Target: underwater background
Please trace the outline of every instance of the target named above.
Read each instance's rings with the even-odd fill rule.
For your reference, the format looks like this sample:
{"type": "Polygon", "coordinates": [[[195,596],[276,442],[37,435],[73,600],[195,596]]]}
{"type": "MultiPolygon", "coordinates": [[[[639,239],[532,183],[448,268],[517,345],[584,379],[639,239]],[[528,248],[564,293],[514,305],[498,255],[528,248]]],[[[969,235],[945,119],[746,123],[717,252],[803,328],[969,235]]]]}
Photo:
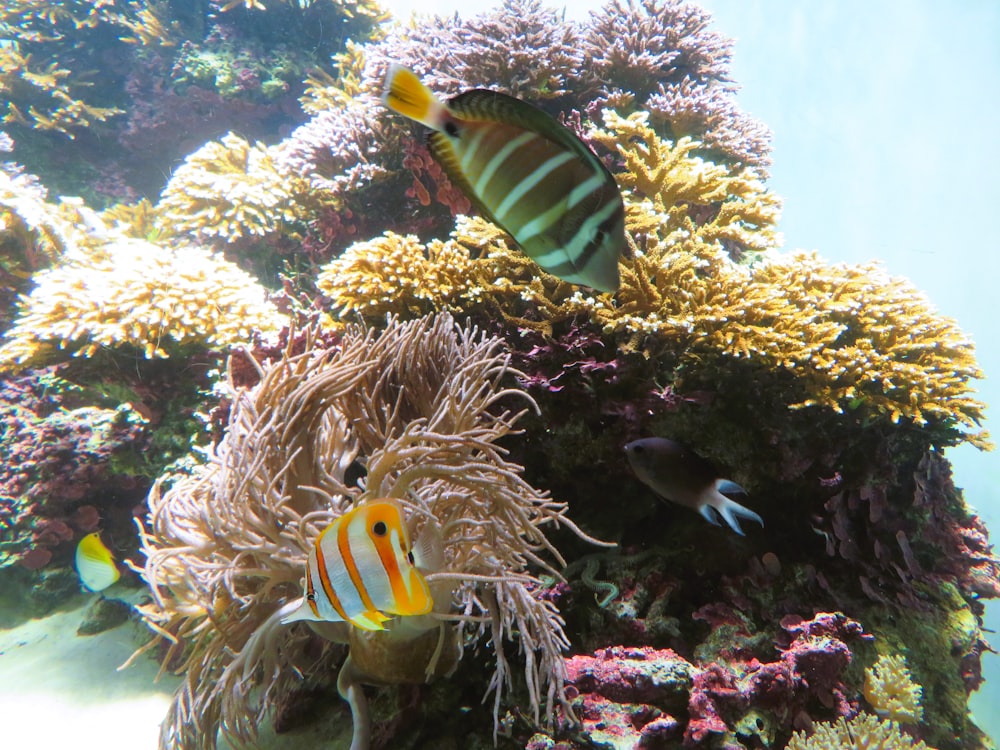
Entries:
{"type": "MultiPolygon", "coordinates": [[[[996,382],[990,377],[1000,365],[1000,350],[991,324],[991,294],[998,267],[998,239],[986,222],[991,215],[986,181],[1000,168],[1000,148],[994,136],[999,120],[995,92],[1000,86],[1000,52],[994,40],[1000,35],[1000,10],[991,4],[971,2],[947,9],[932,3],[815,3],[806,7],[791,3],[700,2],[713,15],[712,30],[737,39],[729,74],[739,87],[738,106],[774,131],[766,184],[784,202],[777,228],[784,236],[784,249],[815,248],[826,261],[859,264],[879,259],[890,275],[908,277],[943,315],[953,318],[976,345],[976,360],[988,378],[976,382],[977,397],[988,405],[997,403],[996,382]]],[[[966,500],[993,531],[1000,526],[1000,500],[995,484],[994,456],[967,443],[947,448],[945,455],[953,465],[955,484],[964,490],[966,500]]],[[[997,656],[982,654],[984,687],[969,698],[979,727],[995,738],[1000,732],[992,707],[998,704],[997,656]]],[[[50,650],[61,659],[76,662],[73,672],[89,657],[71,644],[79,615],[61,613],[48,620],[38,642],[61,642],[50,650]]],[[[865,655],[856,667],[875,664],[874,654],[854,636],[849,623],[790,625],[791,654],[801,634],[847,643],[865,655]]],[[[682,520],[686,540],[698,539],[700,518],[659,510],[652,503],[638,516],[664,523],[656,532],[666,535],[670,524],[682,520]]],[[[589,632],[586,648],[574,643],[569,653],[580,654],[617,641],[599,641],[600,627],[579,625],[583,607],[569,601],[570,632],[589,632]]],[[[652,746],[681,746],[664,719],[644,717],[652,746]]],[[[272,312],[261,298],[231,303],[248,320],[268,325],[272,312]]],[[[743,729],[733,734],[748,747],[777,746],[773,737],[788,737],[785,728],[772,735],[743,729]]],[[[80,720],[113,723],[116,715],[141,711],[122,703],[106,711],[94,705],[80,720]]],[[[182,144],[187,133],[164,131],[157,137],[177,144],[176,166],[201,143],[182,144]]],[[[26,708],[11,700],[0,713],[15,738],[21,740],[16,712],[27,716],[26,708]]],[[[273,288],[279,271],[263,259],[246,267],[273,288]]],[[[127,673],[131,686],[153,674],[156,664],[139,661],[127,673]]],[[[143,638],[117,630],[122,661],[143,638]]],[[[676,696],[645,695],[640,705],[677,706],[676,696]]],[[[559,738],[546,738],[541,731],[521,746],[558,747],[559,738]]],[[[775,507],[767,505],[765,528],[748,530],[751,541],[770,532],[775,507]]],[[[987,602],[984,626],[987,631],[997,629],[997,606],[987,602]]],[[[810,696],[808,710],[824,704],[841,688],[840,682],[828,695],[810,696]]],[[[18,665],[10,674],[30,685],[33,668],[18,665]]],[[[461,4],[463,18],[495,7],[461,4]]],[[[586,21],[591,10],[576,5],[566,17],[586,21]]],[[[415,9],[422,13],[451,13],[451,7],[422,5],[415,9]]],[[[557,545],[584,557],[590,553],[561,538],[557,545]]],[[[483,243],[497,240],[479,226],[471,234],[483,243]]],[[[574,498],[554,493],[556,500],[569,502],[569,517],[576,518],[574,498]]],[[[586,524],[592,519],[582,513],[585,530],[600,538],[603,530],[586,524]]],[[[759,555],[764,572],[756,571],[766,581],[772,559],[759,555]]],[[[863,678],[858,671],[845,681],[859,691],[863,678]]],[[[557,470],[532,468],[538,476],[562,477],[557,470]]],[[[669,633],[650,636],[658,646],[671,643],[669,633]]],[[[706,731],[702,746],[709,747],[722,736],[706,731]]],[[[289,210],[289,222],[302,219],[292,208],[275,209],[264,202],[265,210],[289,210]]],[[[3,654],[15,654],[17,640],[3,642],[3,654]]],[[[183,203],[175,200],[174,218],[183,223],[183,203]]],[[[532,721],[515,715],[513,735],[525,731],[518,721],[532,721]]],[[[731,540],[712,529],[714,543],[727,544],[731,540]]],[[[612,741],[595,733],[591,722],[590,742],[612,741]]],[[[259,137],[272,144],[278,138],[267,134],[266,123],[259,137]]],[[[613,627],[609,631],[624,642],[631,636],[613,627]]],[[[128,487],[112,487],[127,504],[128,487]]],[[[628,484],[630,498],[642,492],[641,485],[628,484]]],[[[230,268],[214,273],[233,273],[231,284],[244,283],[230,268]]],[[[410,718],[398,720],[401,727],[420,725],[410,718]]],[[[113,437],[126,443],[130,436],[127,429],[113,437]]],[[[488,678],[477,689],[475,704],[486,689],[488,678]]],[[[201,402],[186,405],[189,415],[201,408],[201,402]]],[[[714,620],[703,612],[707,622],[726,622],[717,611],[714,620]]],[[[462,675],[463,686],[478,684],[467,674],[462,675]]],[[[455,695],[436,697],[457,706],[455,695]]],[[[510,655],[512,663],[521,661],[515,646],[510,655]]],[[[686,746],[696,744],[691,731],[685,737],[686,746]]],[[[161,614],[147,609],[149,623],[161,614]]],[[[663,662],[681,670],[686,662],[663,662]]],[[[155,709],[161,717],[167,710],[164,702],[155,709]]],[[[63,191],[50,186],[50,200],[63,191]]],[[[146,235],[155,242],[163,228],[146,235]]],[[[383,109],[375,116],[383,121],[390,117],[383,109]]],[[[288,582],[299,574],[289,565],[288,582]]],[[[350,724],[350,716],[341,712],[340,722],[350,724]]],[[[88,526],[75,518],[73,530],[88,526]]],[[[151,541],[148,551],[164,550],[151,541]]],[[[551,356],[540,343],[539,356],[551,356]]],[[[614,481],[601,488],[613,493],[614,481]]],[[[393,713],[380,705],[376,714],[393,713]]],[[[5,663],[0,659],[0,677],[4,677],[5,663]]],[[[930,742],[941,742],[941,737],[923,737],[930,742]]],[[[224,130],[208,136],[221,140],[224,130]]],[[[500,740],[515,747],[505,733],[500,740]]],[[[103,681],[114,681],[117,675],[105,675],[103,681]]],[[[367,232],[363,224],[351,231],[367,232]]],[[[225,126],[240,132],[238,123],[225,126]]],[[[23,159],[29,173],[33,162],[23,159]]],[[[638,575],[632,569],[618,575],[638,575]]],[[[130,600],[142,602],[135,591],[130,600]]],[[[723,440],[713,435],[708,444],[723,440]]],[[[131,557],[142,568],[140,556],[131,557]]],[[[191,258],[192,267],[203,260],[191,258]]]]}

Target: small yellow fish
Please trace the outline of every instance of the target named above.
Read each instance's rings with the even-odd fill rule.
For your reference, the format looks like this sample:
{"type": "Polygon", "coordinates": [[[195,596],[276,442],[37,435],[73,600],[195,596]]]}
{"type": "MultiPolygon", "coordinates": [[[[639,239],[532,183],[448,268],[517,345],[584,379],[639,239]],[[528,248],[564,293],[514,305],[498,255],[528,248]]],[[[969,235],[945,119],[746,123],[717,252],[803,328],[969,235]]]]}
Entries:
{"type": "Polygon", "coordinates": [[[541,110],[518,99],[490,90],[472,89],[441,103],[410,69],[393,64],[388,73],[383,101],[388,108],[430,128],[428,147],[451,181],[465,193],[479,211],[513,237],[522,250],[544,270],[571,283],[585,285],[604,292],[617,291],[620,282],[618,262],[626,247],[623,200],[616,181],[595,153],[573,133],[541,110]]]}
{"type": "Polygon", "coordinates": [[[710,462],[675,441],[659,437],[651,437],[630,442],[625,447],[626,455],[633,470],[639,479],[666,500],[697,510],[711,524],[718,525],[717,513],[736,534],[744,535],[738,520],[751,520],[763,525],[763,521],[757,513],[725,496],[724,492],[746,494],[740,486],[730,480],[721,478],[710,462]]]}
{"type": "Polygon", "coordinates": [[[102,541],[99,532],[94,532],[83,537],[77,547],[75,557],[75,566],[82,584],[90,591],[97,592],[104,590],[120,579],[120,572],[114,561],[114,556],[102,541]]]}
{"type": "Polygon", "coordinates": [[[321,533],[309,555],[305,575],[305,596],[301,606],[281,621],[287,623],[299,620],[346,622],[364,630],[384,630],[383,623],[394,615],[402,616],[421,615],[430,612],[434,603],[427,583],[419,569],[435,555],[434,550],[412,549],[400,505],[393,499],[381,499],[369,502],[344,514],[321,533]]]}

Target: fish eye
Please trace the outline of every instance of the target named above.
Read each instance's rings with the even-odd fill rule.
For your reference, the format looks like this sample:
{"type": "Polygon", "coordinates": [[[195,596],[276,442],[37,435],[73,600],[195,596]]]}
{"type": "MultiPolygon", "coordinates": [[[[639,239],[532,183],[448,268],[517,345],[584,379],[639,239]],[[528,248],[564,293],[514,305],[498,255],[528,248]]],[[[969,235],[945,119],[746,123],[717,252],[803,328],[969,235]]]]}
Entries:
{"type": "Polygon", "coordinates": [[[415,559],[412,551],[409,551],[406,556],[407,560],[411,565],[415,565],[415,559]]]}
{"type": "Polygon", "coordinates": [[[641,454],[645,451],[642,445],[635,445],[631,447],[632,452],[633,452],[637,454],[641,454]]]}
{"type": "Polygon", "coordinates": [[[452,121],[447,121],[444,126],[446,134],[454,138],[458,138],[459,134],[458,126],[452,121]]]}
{"type": "Polygon", "coordinates": [[[372,533],[377,536],[385,536],[388,530],[387,525],[382,521],[378,521],[372,525],[372,533]]]}
{"type": "Polygon", "coordinates": [[[316,601],[315,600],[315,594],[313,593],[308,593],[306,597],[307,601],[312,602],[316,601]]]}

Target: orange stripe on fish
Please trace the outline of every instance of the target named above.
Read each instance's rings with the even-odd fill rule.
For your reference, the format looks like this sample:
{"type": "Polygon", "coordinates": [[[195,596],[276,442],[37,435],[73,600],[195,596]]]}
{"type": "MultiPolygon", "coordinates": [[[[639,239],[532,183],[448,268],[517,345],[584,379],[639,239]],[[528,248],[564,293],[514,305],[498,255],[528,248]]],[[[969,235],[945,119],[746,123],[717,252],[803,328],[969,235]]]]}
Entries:
{"type": "MultiPolygon", "coordinates": [[[[344,564],[356,591],[362,602],[366,611],[374,611],[376,608],[367,590],[353,554],[349,538],[351,524],[344,523],[339,526],[337,537],[337,544],[344,564]]],[[[362,507],[356,511],[366,529],[370,526],[368,519],[370,508],[362,507]]]]}
{"type": "MultiPolygon", "coordinates": [[[[425,614],[433,608],[433,602],[426,580],[415,566],[401,506],[394,499],[372,501],[345,513],[322,532],[313,545],[306,566],[306,594],[301,606],[282,620],[344,621],[364,630],[382,630],[384,622],[392,617],[425,614]]],[[[431,535],[424,540],[423,550],[431,539],[439,540],[432,546],[439,547],[440,537],[431,535]]]]}

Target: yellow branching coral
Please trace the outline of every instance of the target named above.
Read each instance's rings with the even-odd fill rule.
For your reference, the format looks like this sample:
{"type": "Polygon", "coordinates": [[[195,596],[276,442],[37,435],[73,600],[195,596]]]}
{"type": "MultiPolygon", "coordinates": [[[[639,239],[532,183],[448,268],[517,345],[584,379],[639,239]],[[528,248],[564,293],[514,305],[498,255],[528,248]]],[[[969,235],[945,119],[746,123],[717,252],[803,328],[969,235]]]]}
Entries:
{"type": "Polygon", "coordinates": [[[336,67],[336,75],[332,76],[320,69],[313,70],[306,78],[306,88],[299,100],[304,111],[312,116],[321,112],[346,106],[363,92],[362,78],[364,73],[365,61],[364,46],[347,39],[344,51],[335,55],[333,59],[336,67]]]}
{"type": "Polygon", "coordinates": [[[460,299],[469,302],[475,293],[468,286],[473,261],[465,248],[454,242],[433,241],[425,247],[412,235],[402,236],[388,231],[384,236],[353,245],[323,270],[316,282],[321,292],[334,299],[343,311],[358,311],[367,316],[380,316],[389,312],[404,311],[410,315],[419,315],[436,310],[461,309],[460,299]]]}
{"type": "Polygon", "coordinates": [[[17,123],[37,129],[60,132],[73,139],[75,129],[86,127],[123,112],[118,108],[93,106],[75,97],[68,80],[72,74],[70,70],[59,67],[58,62],[50,62],[46,65],[35,66],[30,54],[23,54],[17,44],[8,44],[0,47],[0,93],[6,102],[6,111],[3,117],[3,123],[17,123]]]}
{"type": "Polygon", "coordinates": [[[230,132],[218,142],[210,142],[187,157],[184,164],[177,169],[167,185],[157,206],[158,226],[165,235],[188,235],[201,240],[217,238],[233,241],[253,236],[261,237],[276,233],[303,218],[303,199],[309,192],[308,182],[296,175],[283,173],[277,167],[272,150],[260,143],[253,144],[230,132]]]}
{"type": "Polygon", "coordinates": [[[25,263],[29,272],[48,266],[69,249],[76,247],[83,238],[83,234],[72,219],[73,209],[64,203],[57,205],[46,201],[46,191],[33,176],[21,173],[9,173],[0,169],[0,246],[5,257],[18,256],[21,262],[25,263]]]}
{"type": "Polygon", "coordinates": [[[496,441],[512,433],[517,419],[533,402],[521,391],[505,389],[500,382],[510,369],[500,342],[441,314],[406,323],[390,322],[383,332],[350,328],[337,346],[326,349],[310,338],[302,354],[287,352],[279,361],[260,369],[261,382],[250,391],[233,390],[228,432],[209,462],[165,491],[162,479],[150,493],[148,524],[142,534],[146,576],[154,601],[139,610],[160,638],[173,644],[164,658],[164,667],[182,655],[180,670],[186,675],[162,728],[161,748],[214,748],[219,730],[230,740],[250,742],[269,707],[300,686],[303,676],[332,668],[335,655],[317,648],[315,635],[351,644],[337,684],[356,710],[357,739],[366,731],[360,683],[423,681],[450,668],[464,645],[488,639],[497,665],[490,687],[498,696],[509,684],[508,641],[517,638],[524,655],[528,693],[537,719],[541,705],[565,704],[561,651],[568,646],[558,611],[543,596],[533,571],[549,571],[563,562],[543,532],[560,525],[577,530],[565,516],[566,507],[523,481],[520,467],[507,461],[496,441]],[[335,518],[356,505],[381,496],[398,499],[417,539],[429,532],[441,537],[445,556],[440,568],[427,576],[436,600],[432,615],[390,621],[386,631],[363,636],[345,623],[280,624],[281,615],[300,605],[305,561],[316,538],[335,518]],[[345,480],[349,466],[365,465],[368,475],[357,485],[345,480]],[[424,654],[413,667],[414,651],[424,654]],[[432,634],[425,652],[423,636],[432,634]]]}
{"type": "Polygon", "coordinates": [[[285,324],[285,320],[266,299],[266,291],[250,276],[216,254],[195,246],[170,248],[121,237],[96,250],[67,252],[63,264],[35,275],[36,288],[21,300],[22,310],[0,351],[0,368],[16,368],[46,360],[61,348],[80,356],[90,356],[100,347],[134,346],[148,357],[167,357],[171,346],[193,343],[220,348],[249,340],[252,329],[274,332],[285,324]]]}
{"type": "MultiPolygon", "coordinates": [[[[346,18],[352,18],[356,16],[368,17],[379,23],[387,20],[391,17],[386,10],[373,0],[321,0],[271,0],[275,2],[281,2],[305,9],[316,3],[325,2],[336,6],[346,18]]],[[[247,10],[266,11],[268,6],[261,0],[229,0],[221,6],[221,11],[226,12],[241,6],[247,10]]]]}
{"type": "Polygon", "coordinates": [[[836,722],[818,724],[812,734],[808,735],[804,732],[795,732],[787,745],[787,750],[933,750],[922,741],[915,740],[902,732],[896,724],[890,721],[881,721],[869,714],[862,714],[848,720],[841,717],[836,722]]]}
{"type": "MultiPolygon", "coordinates": [[[[635,250],[620,262],[622,283],[617,295],[590,294],[544,273],[507,243],[504,233],[482,219],[460,219],[450,240],[425,246],[393,234],[354,246],[323,269],[319,287],[341,313],[425,312],[427,304],[449,309],[480,307],[524,325],[550,331],[553,323],[578,316],[599,325],[624,351],[672,348],[683,362],[723,364],[726,358],[748,359],[793,374],[803,389],[790,408],[827,408],[839,413],[862,408],[866,416],[923,423],[929,420],[975,430],[983,418],[983,405],[972,397],[970,383],[981,376],[971,343],[951,320],[941,317],[909,282],[888,276],[878,265],[831,265],[810,253],[777,254],[777,201],[748,170],[730,171],[690,156],[691,141],[672,146],[657,137],[640,114],[624,119],[610,113],[605,116],[610,131],[597,137],[620,152],[630,170],[617,176],[624,189],[628,231],[635,241],[635,250]],[[733,256],[749,250],[760,254],[752,265],[734,262],[733,256]]],[[[985,447],[985,433],[971,432],[965,439],[985,447]]]]}
{"type": "Polygon", "coordinates": [[[650,234],[669,238],[674,232],[685,232],[707,243],[720,242],[727,251],[763,251],[780,245],[780,236],[776,230],[781,206],[781,200],[765,187],[759,176],[749,168],[734,169],[712,163],[691,155],[701,144],[686,137],[673,144],[660,138],[648,123],[648,112],[637,112],[624,119],[612,110],[605,110],[604,117],[606,130],[597,130],[591,135],[594,140],[615,151],[624,159],[626,170],[617,176],[629,209],[631,230],[637,238],[650,234]]]}
{"type": "Polygon", "coordinates": [[[881,654],[873,667],[865,669],[864,695],[867,701],[880,717],[903,723],[918,723],[922,717],[921,699],[922,695],[922,688],[914,682],[906,665],[905,657],[899,656],[892,656],[881,654]]]}

